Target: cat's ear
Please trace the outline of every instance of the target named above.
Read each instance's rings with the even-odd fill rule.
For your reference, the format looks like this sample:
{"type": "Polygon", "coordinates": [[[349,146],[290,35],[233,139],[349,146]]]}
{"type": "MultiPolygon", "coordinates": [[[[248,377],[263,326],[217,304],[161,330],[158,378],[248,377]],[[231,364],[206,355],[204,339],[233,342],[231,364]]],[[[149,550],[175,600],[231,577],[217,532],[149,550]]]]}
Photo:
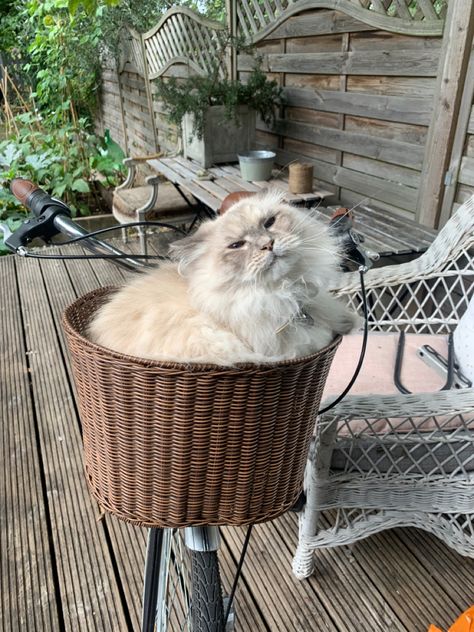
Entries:
{"type": "Polygon", "coordinates": [[[206,252],[208,245],[208,239],[213,229],[213,221],[209,221],[202,224],[196,232],[191,235],[172,243],[169,249],[169,255],[172,260],[178,262],[182,271],[187,266],[199,259],[206,252]]]}

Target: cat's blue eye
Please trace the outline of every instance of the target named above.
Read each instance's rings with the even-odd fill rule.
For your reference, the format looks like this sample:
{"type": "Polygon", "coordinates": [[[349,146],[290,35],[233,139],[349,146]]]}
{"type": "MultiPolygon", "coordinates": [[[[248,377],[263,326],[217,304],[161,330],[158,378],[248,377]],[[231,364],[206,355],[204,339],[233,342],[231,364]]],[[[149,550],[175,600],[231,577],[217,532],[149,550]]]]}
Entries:
{"type": "Polygon", "coordinates": [[[245,241],[238,241],[229,245],[228,248],[237,249],[242,247],[245,245],[245,241]]]}
{"type": "Polygon", "coordinates": [[[267,229],[271,227],[275,222],[275,216],[272,216],[265,221],[263,225],[265,229],[267,229]]]}

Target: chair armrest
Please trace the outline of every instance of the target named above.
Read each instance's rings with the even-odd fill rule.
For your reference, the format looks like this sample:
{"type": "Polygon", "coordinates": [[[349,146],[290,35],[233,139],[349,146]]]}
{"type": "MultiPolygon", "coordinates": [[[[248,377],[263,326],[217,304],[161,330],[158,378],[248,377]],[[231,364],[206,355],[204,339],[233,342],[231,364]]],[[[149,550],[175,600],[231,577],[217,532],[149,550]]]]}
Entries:
{"type": "Polygon", "coordinates": [[[144,219],[147,212],[153,209],[157,201],[158,197],[158,192],[160,181],[161,181],[160,176],[156,175],[146,177],[146,184],[151,186],[151,190],[150,195],[146,203],[141,207],[136,210],[137,216],[144,219]]]}
{"type": "MultiPolygon", "coordinates": [[[[321,422],[332,422],[334,418],[355,419],[377,419],[395,417],[399,418],[408,417],[425,417],[432,416],[464,414],[468,413],[474,416],[474,389],[458,389],[433,393],[379,395],[358,395],[348,396],[331,410],[321,416],[321,422]]],[[[328,405],[330,400],[324,401],[321,407],[328,405]]]]}
{"type": "Polygon", "coordinates": [[[159,158],[164,154],[158,153],[145,156],[133,157],[128,157],[123,160],[123,164],[128,168],[128,172],[126,178],[123,183],[116,188],[116,190],[122,190],[132,188],[136,175],[136,167],[141,164],[145,163],[149,160],[159,158]]]}
{"type": "Polygon", "coordinates": [[[128,157],[124,159],[124,164],[132,163],[132,162],[137,165],[148,161],[152,159],[156,159],[161,157],[164,156],[163,152],[156,152],[158,153],[142,156],[128,157]]]}
{"type": "MultiPolygon", "coordinates": [[[[426,272],[430,270],[430,262],[424,253],[414,260],[408,262],[386,266],[378,268],[373,268],[366,272],[364,277],[366,289],[373,289],[399,285],[403,283],[409,283],[417,280],[426,272]]],[[[348,294],[354,294],[360,290],[360,279],[359,272],[342,273],[337,276],[332,285],[331,290],[339,295],[348,294]]]]}

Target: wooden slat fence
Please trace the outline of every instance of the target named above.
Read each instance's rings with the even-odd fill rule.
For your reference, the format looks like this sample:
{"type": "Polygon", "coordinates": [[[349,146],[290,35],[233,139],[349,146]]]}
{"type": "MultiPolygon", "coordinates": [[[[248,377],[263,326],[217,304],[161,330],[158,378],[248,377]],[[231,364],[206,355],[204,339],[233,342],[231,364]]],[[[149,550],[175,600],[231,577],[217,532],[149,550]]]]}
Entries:
{"type": "MultiPolygon", "coordinates": [[[[262,122],[256,123],[258,147],[275,148],[281,166],[298,159],[314,163],[316,186],[331,190],[345,204],[370,203],[431,226],[441,225],[474,190],[474,61],[470,59],[474,26],[474,7],[471,0],[317,0],[235,0],[230,3],[229,22],[231,33],[241,34],[254,43],[268,76],[276,79],[283,88],[286,100],[274,129],[268,129],[262,122]]],[[[102,123],[131,156],[153,153],[160,149],[170,152],[179,149],[179,133],[167,122],[163,104],[158,100],[153,80],[160,76],[186,76],[207,73],[224,29],[223,25],[199,17],[189,9],[173,8],[165,14],[156,27],[144,34],[130,33],[120,67],[104,69],[102,104],[102,123]]],[[[244,82],[254,63],[250,55],[238,55],[234,73],[244,82]]]]}

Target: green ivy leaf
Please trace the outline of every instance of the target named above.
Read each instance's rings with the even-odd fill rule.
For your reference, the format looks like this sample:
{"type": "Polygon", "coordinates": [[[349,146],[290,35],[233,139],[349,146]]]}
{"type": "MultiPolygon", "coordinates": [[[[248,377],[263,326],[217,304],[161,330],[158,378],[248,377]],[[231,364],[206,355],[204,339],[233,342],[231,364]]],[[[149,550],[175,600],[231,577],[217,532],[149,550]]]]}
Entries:
{"type": "Polygon", "coordinates": [[[59,198],[61,198],[65,191],[67,187],[67,183],[61,183],[54,188],[54,194],[59,198]]]}
{"type": "Polygon", "coordinates": [[[68,9],[70,14],[73,15],[75,14],[81,4],[81,0],[69,0],[68,5],[68,9]]]}

